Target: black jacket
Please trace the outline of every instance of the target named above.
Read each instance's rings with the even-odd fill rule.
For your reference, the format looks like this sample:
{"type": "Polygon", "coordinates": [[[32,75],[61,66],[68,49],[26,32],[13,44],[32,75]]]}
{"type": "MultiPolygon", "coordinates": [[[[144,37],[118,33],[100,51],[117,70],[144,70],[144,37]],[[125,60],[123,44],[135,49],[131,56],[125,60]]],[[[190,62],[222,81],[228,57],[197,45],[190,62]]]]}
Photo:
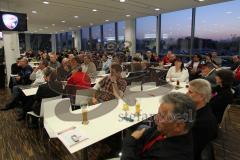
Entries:
{"type": "Polygon", "coordinates": [[[215,87],[213,90],[215,93],[216,91],[216,96],[215,96],[211,99],[209,104],[211,107],[212,111],[216,118],[218,123],[220,124],[221,123],[224,112],[228,104],[231,104],[233,101],[233,94],[231,90],[231,88],[223,88],[219,86],[215,87]]]}
{"type": "Polygon", "coordinates": [[[49,98],[59,96],[59,93],[51,88],[50,88],[48,83],[47,83],[40,85],[38,88],[37,92],[35,96],[35,100],[33,106],[32,105],[32,110],[33,110],[35,114],[39,115],[40,113],[41,106],[41,102],[43,98],[49,98]]]}
{"type": "Polygon", "coordinates": [[[218,128],[216,119],[211,110],[210,106],[208,105],[206,105],[206,106],[198,110],[197,111],[196,119],[192,130],[193,131],[194,149],[194,154],[195,160],[200,160],[202,150],[206,147],[206,145],[210,143],[211,141],[217,137],[217,130],[218,128]]]}
{"type": "Polygon", "coordinates": [[[32,83],[31,79],[30,81],[30,76],[33,70],[31,66],[27,65],[26,67],[20,69],[19,73],[17,74],[21,77],[19,83],[21,85],[28,85],[32,83]]]}
{"type": "Polygon", "coordinates": [[[122,155],[121,160],[193,160],[193,146],[192,135],[190,132],[187,134],[179,136],[173,137],[168,138],[162,141],[158,141],[152,146],[150,150],[147,151],[142,154],[140,154],[142,150],[146,144],[160,134],[155,134],[153,133],[156,133],[156,128],[152,128],[145,131],[145,132],[143,136],[138,140],[134,139],[131,135],[125,139],[124,138],[123,144],[122,155]],[[153,134],[155,135],[154,137],[153,134]]]}

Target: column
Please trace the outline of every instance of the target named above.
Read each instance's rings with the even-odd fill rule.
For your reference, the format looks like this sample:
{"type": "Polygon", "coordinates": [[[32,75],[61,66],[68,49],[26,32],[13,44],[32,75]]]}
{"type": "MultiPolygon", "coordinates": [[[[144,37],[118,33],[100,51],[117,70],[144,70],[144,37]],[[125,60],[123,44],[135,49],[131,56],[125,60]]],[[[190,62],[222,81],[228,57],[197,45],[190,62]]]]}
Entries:
{"type": "Polygon", "coordinates": [[[74,39],[74,43],[73,41],[74,45],[74,48],[76,48],[78,52],[79,51],[81,50],[81,34],[80,30],[76,30],[78,31],[72,31],[72,36],[74,39]]]}
{"type": "Polygon", "coordinates": [[[9,82],[11,71],[11,65],[16,62],[16,59],[21,56],[20,55],[19,42],[18,32],[9,32],[5,31],[7,32],[3,32],[3,36],[4,50],[6,66],[7,76],[7,82],[9,82]]]}
{"type": "Polygon", "coordinates": [[[30,34],[25,33],[25,41],[26,51],[30,50],[31,48],[30,38],[30,34]]]}
{"type": "Polygon", "coordinates": [[[129,42],[130,44],[130,48],[129,46],[130,52],[131,53],[135,53],[136,51],[136,24],[135,19],[127,19],[125,22],[125,42],[129,42]]]}
{"type": "Polygon", "coordinates": [[[57,51],[56,42],[56,35],[55,34],[51,34],[51,42],[52,52],[56,52],[57,51]]]}
{"type": "Polygon", "coordinates": [[[160,49],[161,45],[160,47],[161,41],[161,14],[157,16],[157,24],[156,39],[156,52],[158,56],[160,53],[160,51],[161,47],[160,49]]]}

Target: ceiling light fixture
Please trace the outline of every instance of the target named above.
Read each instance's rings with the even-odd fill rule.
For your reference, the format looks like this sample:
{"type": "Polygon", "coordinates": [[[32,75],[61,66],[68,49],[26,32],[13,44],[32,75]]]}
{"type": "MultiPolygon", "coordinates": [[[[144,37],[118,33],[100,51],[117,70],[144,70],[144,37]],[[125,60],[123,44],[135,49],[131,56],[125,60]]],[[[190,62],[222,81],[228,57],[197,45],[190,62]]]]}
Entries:
{"type": "Polygon", "coordinates": [[[32,13],[35,14],[38,12],[34,10],[33,9],[32,13]]]}
{"type": "Polygon", "coordinates": [[[90,23],[91,27],[93,24],[94,23],[90,23]]]}
{"type": "Polygon", "coordinates": [[[80,16],[74,16],[74,18],[78,18],[80,16]]]}
{"type": "Polygon", "coordinates": [[[196,0],[194,1],[200,2],[204,2],[206,0],[196,0]]]}
{"type": "Polygon", "coordinates": [[[121,3],[126,2],[126,0],[120,0],[121,3]]]}
{"type": "Polygon", "coordinates": [[[159,8],[155,8],[155,11],[160,11],[160,9],[159,8]]]}
{"type": "Polygon", "coordinates": [[[126,15],[126,17],[130,17],[132,15],[127,14],[129,15],[126,15]]]}
{"type": "Polygon", "coordinates": [[[94,12],[95,12],[99,11],[96,9],[91,10],[94,12]]]}
{"type": "Polygon", "coordinates": [[[110,20],[107,19],[104,21],[108,22],[110,20]]]}
{"type": "Polygon", "coordinates": [[[52,26],[55,26],[55,24],[52,24],[52,26]]]}
{"type": "Polygon", "coordinates": [[[39,30],[44,30],[40,28],[39,30]]]}
{"type": "Polygon", "coordinates": [[[64,23],[67,21],[63,20],[60,22],[64,23]]]}
{"type": "Polygon", "coordinates": [[[76,26],[80,28],[82,27],[80,26],[76,26]]]}
{"type": "Polygon", "coordinates": [[[49,2],[48,1],[44,1],[41,3],[45,4],[49,4],[49,2]]]}
{"type": "Polygon", "coordinates": [[[46,29],[48,29],[48,27],[43,27],[46,29]]]}

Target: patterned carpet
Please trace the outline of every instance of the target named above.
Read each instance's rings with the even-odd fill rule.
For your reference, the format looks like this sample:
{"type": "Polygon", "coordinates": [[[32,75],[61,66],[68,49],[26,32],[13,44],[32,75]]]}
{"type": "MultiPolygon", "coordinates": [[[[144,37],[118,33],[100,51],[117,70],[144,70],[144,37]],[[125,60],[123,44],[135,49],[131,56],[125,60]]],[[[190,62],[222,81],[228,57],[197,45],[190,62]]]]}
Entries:
{"type": "MultiPolygon", "coordinates": [[[[6,112],[0,111],[0,160],[74,160],[81,159],[80,154],[81,153],[77,153],[73,155],[70,154],[58,140],[51,141],[51,145],[49,147],[48,138],[46,133],[43,138],[45,140],[41,140],[39,134],[39,129],[29,129],[24,121],[19,121],[21,122],[16,121],[17,116],[16,109],[5,111],[6,112]],[[51,148],[51,150],[48,149],[51,148]]],[[[4,107],[7,101],[10,97],[10,93],[8,89],[0,89],[0,108],[4,107]]]]}

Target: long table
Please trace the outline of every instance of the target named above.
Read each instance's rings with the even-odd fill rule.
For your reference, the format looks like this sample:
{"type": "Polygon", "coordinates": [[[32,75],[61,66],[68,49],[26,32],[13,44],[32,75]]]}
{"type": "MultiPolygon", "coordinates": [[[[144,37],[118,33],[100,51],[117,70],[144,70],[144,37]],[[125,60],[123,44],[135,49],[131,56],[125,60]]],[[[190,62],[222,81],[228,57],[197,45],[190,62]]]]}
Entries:
{"type": "MultiPolygon", "coordinates": [[[[57,108],[52,108],[48,110],[48,107],[45,108],[45,112],[52,112],[52,116],[44,119],[44,125],[47,132],[51,138],[56,138],[58,133],[71,127],[80,127],[80,129],[86,136],[87,134],[88,139],[83,141],[78,144],[71,147],[67,147],[70,153],[74,153],[87,147],[108,137],[112,135],[128,128],[139,123],[156,114],[158,110],[160,104],[160,100],[162,96],[170,92],[179,92],[186,93],[187,91],[186,84],[183,83],[181,84],[182,88],[177,90],[176,91],[175,87],[169,89],[168,87],[150,87],[150,89],[147,87],[142,87],[147,89],[142,92],[137,92],[136,89],[124,98],[118,100],[114,100],[91,106],[89,106],[89,111],[100,108],[107,110],[108,107],[112,107],[112,105],[116,105],[111,111],[105,114],[94,119],[90,120],[88,125],[83,125],[80,120],[73,121],[69,121],[63,120],[58,116],[54,115],[56,111],[54,110],[57,108]],[[120,115],[127,114],[122,109],[127,100],[132,100],[135,99],[140,103],[142,116],[138,117],[133,117],[134,121],[130,122],[122,119],[120,115]]],[[[71,111],[70,106],[66,106],[65,111],[69,111],[71,113],[61,113],[64,114],[69,114],[65,116],[71,115],[75,116],[77,115],[81,115],[82,111],[80,110],[71,111]]],[[[135,104],[129,104],[129,111],[126,111],[128,115],[135,115],[135,104]]],[[[47,103],[48,105],[55,106],[60,100],[55,100],[47,103]]],[[[60,116],[64,118],[64,115],[60,116]]],[[[91,115],[88,116],[91,117],[91,115]]]]}

